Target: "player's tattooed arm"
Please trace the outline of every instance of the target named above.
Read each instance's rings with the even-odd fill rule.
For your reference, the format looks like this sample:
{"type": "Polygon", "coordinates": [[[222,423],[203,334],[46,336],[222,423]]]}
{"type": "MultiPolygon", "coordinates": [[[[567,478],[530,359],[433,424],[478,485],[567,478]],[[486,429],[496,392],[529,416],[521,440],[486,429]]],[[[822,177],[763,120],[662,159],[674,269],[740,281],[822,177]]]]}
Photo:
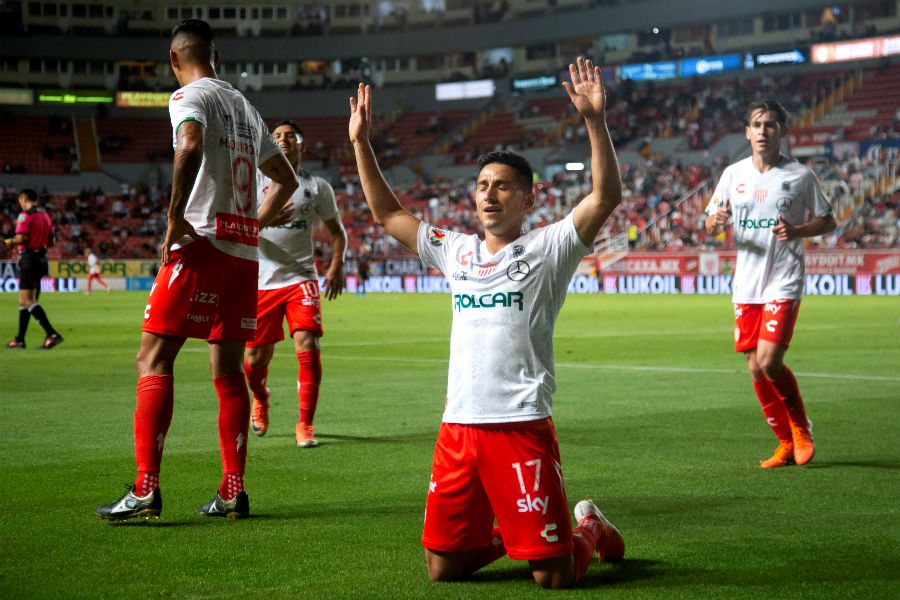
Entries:
{"type": "Polygon", "coordinates": [[[203,158],[203,126],[194,119],[180,123],[176,136],[176,145],[174,158],[172,190],[167,217],[167,231],[161,250],[162,263],[166,265],[169,261],[169,254],[172,244],[186,235],[196,238],[197,235],[193,227],[184,217],[185,207],[196,180],[203,158]]]}

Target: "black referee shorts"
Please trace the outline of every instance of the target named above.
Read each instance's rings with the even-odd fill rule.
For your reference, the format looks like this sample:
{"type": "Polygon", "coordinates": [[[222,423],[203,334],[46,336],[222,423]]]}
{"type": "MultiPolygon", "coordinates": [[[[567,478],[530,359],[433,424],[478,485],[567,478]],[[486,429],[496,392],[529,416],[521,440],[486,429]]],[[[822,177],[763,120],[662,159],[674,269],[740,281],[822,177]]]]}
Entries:
{"type": "Polygon", "coordinates": [[[49,266],[46,257],[40,254],[34,253],[25,253],[20,256],[18,263],[19,277],[19,288],[27,290],[40,290],[41,283],[41,279],[49,274],[49,266]]]}

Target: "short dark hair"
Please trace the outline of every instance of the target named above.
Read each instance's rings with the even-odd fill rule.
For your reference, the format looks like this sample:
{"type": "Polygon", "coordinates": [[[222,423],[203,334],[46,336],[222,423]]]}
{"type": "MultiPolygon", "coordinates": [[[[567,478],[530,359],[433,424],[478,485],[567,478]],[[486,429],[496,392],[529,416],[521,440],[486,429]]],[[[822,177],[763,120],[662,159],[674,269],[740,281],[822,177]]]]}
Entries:
{"type": "Polygon", "coordinates": [[[182,56],[190,62],[202,64],[208,63],[213,57],[215,50],[213,30],[207,22],[199,19],[184,19],[173,28],[171,37],[173,46],[175,45],[175,40],[180,37],[190,37],[190,43],[186,39],[182,49],[182,56]]]}
{"type": "Polygon", "coordinates": [[[19,195],[25,195],[29,201],[34,202],[38,202],[38,194],[34,189],[28,188],[20,190],[19,195]]]}
{"type": "Polygon", "coordinates": [[[522,155],[509,151],[493,151],[481,155],[477,161],[478,173],[488,164],[497,163],[509,166],[514,169],[518,177],[520,185],[526,193],[531,193],[533,184],[533,171],[528,161],[522,155]]]}
{"type": "Polygon", "coordinates": [[[206,22],[200,19],[184,19],[173,27],[171,37],[173,38],[182,33],[197,37],[211,45],[214,41],[214,35],[211,26],[206,22]]]}
{"type": "Polygon", "coordinates": [[[274,124],[272,129],[273,131],[281,126],[290,126],[295,132],[297,134],[302,137],[305,137],[302,130],[297,122],[291,119],[284,119],[274,124]]]}
{"type": "Polygon", "coordinates": [[[749,125],[753,113],[759,110],[766,112],[771,112],[775,114],[777,122],[784,127],[788,125],[789,114],[783,105],[775,99],[767,98],[763,98],[752,101],[748,104],[745,122],[749,125]]]}

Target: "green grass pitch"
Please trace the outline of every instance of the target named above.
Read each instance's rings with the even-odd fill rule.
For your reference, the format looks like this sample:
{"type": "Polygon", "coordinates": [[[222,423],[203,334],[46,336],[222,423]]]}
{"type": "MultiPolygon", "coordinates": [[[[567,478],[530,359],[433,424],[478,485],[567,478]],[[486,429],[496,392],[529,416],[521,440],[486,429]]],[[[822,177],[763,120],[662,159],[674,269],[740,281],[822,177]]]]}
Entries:
{"type": "MultiPolygon", "coordinates": [[[[196,515],[196,508],[214,494],[220,477],[214,396],[204,343],[190,340],[176,366],[176,410],[167,442],[161,481],[165,506],[159,522],[110,525],[94,518],[95,506],[116,499],[133,477],[132,422],[136,376],[133,364],[146,294],[121,292],[105,295],[45,295],[41,301],[67,341],[52,352],[35,351],[43,335],[32,322],[26,350],[0,354],[0,544],[0,598],[516,598],[547,597],[531,580],[526,564],[503,558],[465,583],[429,584],[419,541],[432,451],[445,393],[451,301],[444,295],[347,295],[325,306],[324,379],[316,424],[321,447],[306,451],[294,447],[296,358],[288,344],[279,345],[270,373],[273,403],[269,435],[250,439],[247,480],[253,518],[232,523],[196,515]]],[[[570,503],[591,496],[626,536],[628,558],[619,565],[593,564],[579,587],[562,595],[582,598],[900,598],[900,302],[894,297],[811,297],[804,300],[788,362],[796,373],[814,423],[818,449],[811,465],[764,471],[756,467],[777,445],[762,418],[741,356],[733,353],[731,311],[727,297],[569,295],[555,330],[558,386],[554,409],[570,503]]],[[[15,295],[0,295],[1,327],[10,338],[15,326],[15,295]]]]}

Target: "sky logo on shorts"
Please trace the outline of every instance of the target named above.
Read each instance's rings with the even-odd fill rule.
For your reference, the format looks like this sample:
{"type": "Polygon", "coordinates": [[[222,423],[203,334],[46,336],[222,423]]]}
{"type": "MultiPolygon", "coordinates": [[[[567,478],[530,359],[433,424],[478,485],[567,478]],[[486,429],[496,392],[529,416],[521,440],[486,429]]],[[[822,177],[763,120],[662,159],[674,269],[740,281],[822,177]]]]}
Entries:
{"type": "Polygon", "coordinates": [[[530,494],[526,494],[525,498],[520,498],[517,502],[518,512],[523,513],[538,512],[544,515],[546,515],[549,503],[549,495],[543,498],[537,497],[532,498],[530,494]]]}
{"type": "Polygon", "coordinates": [[[431,245],[435,247],[441,246],[446,236],[446,232],[438,228],[433,227],[429,226],[428,231],[428,240],[431,245]]]}

